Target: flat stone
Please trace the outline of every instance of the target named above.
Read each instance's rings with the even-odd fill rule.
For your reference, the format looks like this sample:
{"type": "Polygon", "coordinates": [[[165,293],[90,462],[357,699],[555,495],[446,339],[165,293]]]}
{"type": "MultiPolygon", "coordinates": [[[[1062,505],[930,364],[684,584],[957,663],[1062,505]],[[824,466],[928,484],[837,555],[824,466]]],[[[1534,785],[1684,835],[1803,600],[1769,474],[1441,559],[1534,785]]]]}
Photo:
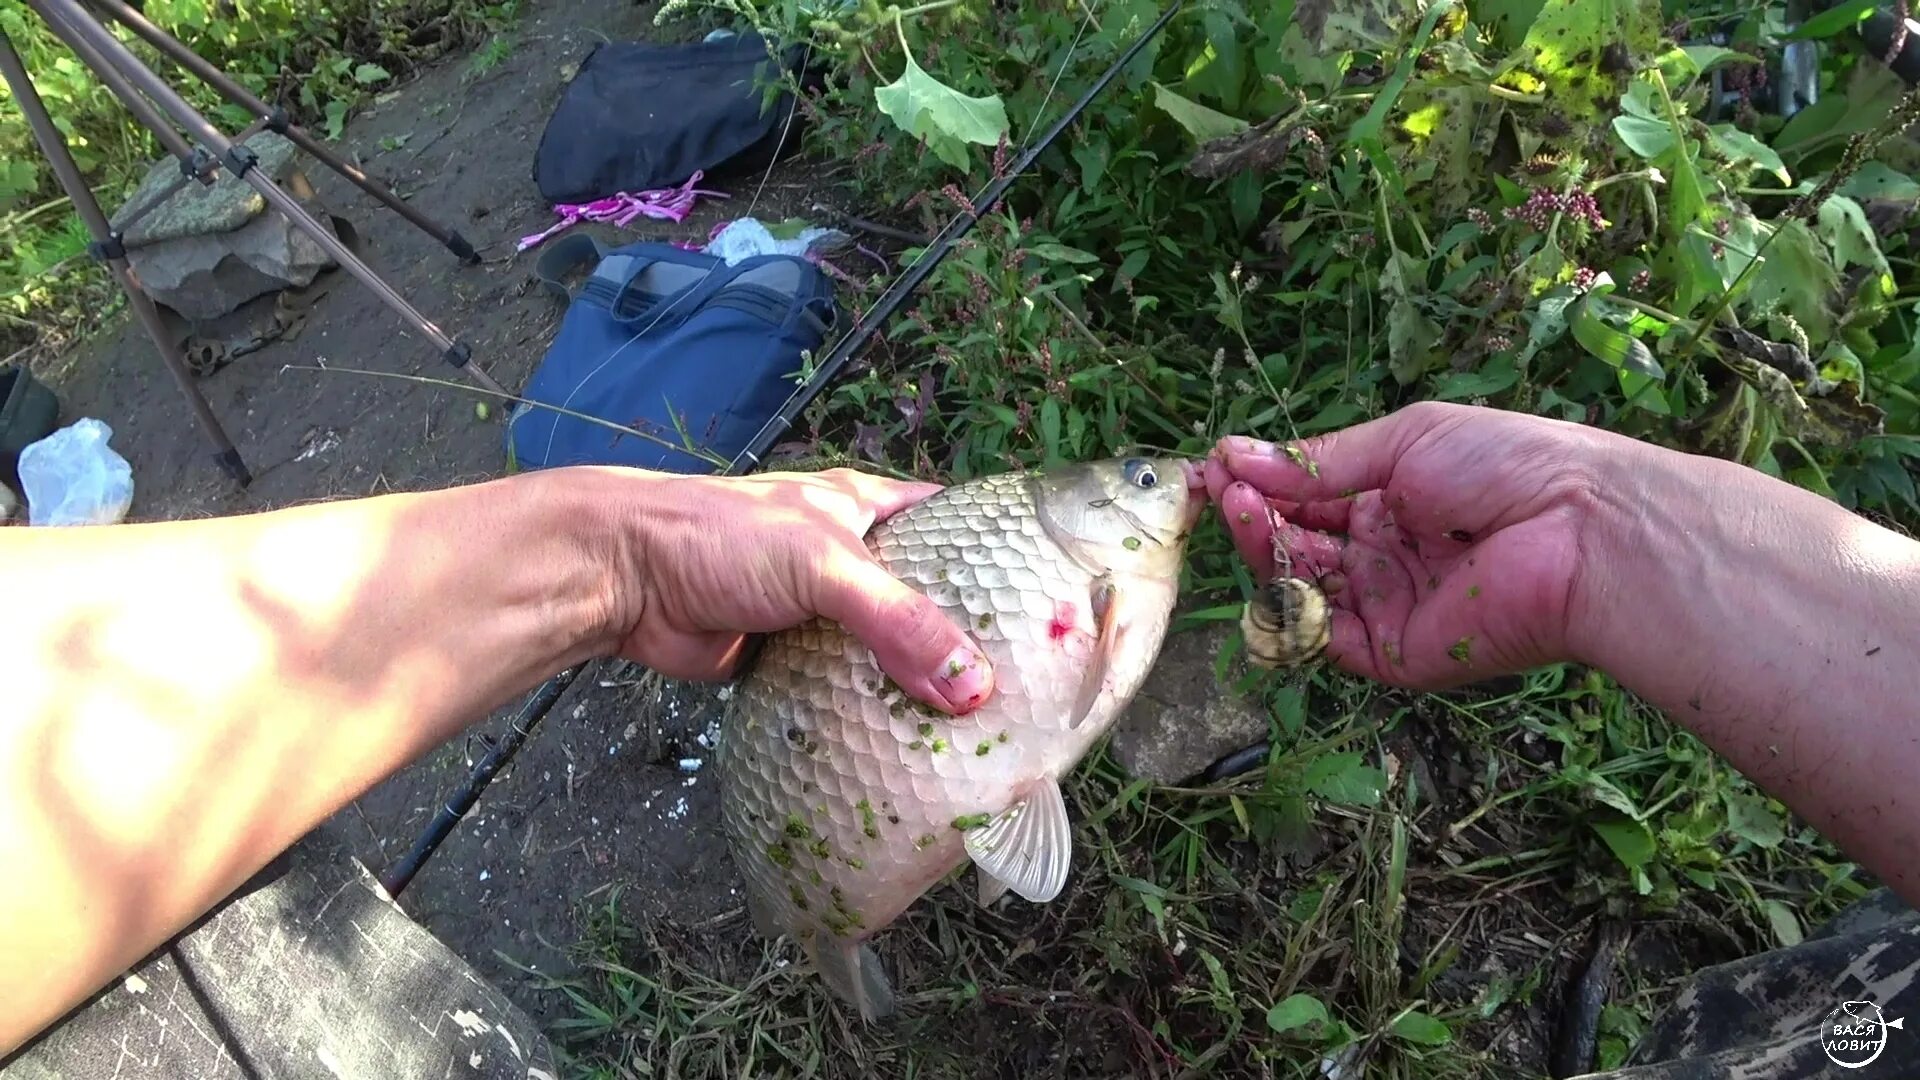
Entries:
{"type": "MultiPolygon", "coordinates": [[[[221,168],[210,187],[191,181],[130,227],[123,227],[128,215],[181,176],[177,160],[164,156],[151,167],[138,189],[110,220],[115,231],[124,231],[123,243],[131,250],[184,237],[216,235],[235,231],[267,211],[267,203],[250,185],[221,168]]],[[[258,168],[277,184],[285,184],[294,172],[296,146],[280,134],[263,130],[244,144],[258,156],[258,168]]]]}
{"type": "MultiPolygon", "coordinates": [[[[129,264],[151,299],[191,321],[202,322],[226,316],[254,298],[285,289],[307,287],[321,271],[336,264],[318,243],[269,206],[253,187],[223,172],[209,188],[190,182],[132,225],[125,224],[132,211],[179,176],[177,163],[167,157],[154,165],[138,190],[113,218],[115,229],[125,227],[129,264]]],[[[258,168],[337,237],[331,218],[296,163],[294,144],[274,132],[261,132],[246,142],[259,158],[258,168]]]]}
{"type": "Polygon", "coordinates": [[[1262,740],[1269,731],[1268,711],[1259,699],[1237,694],[1215,677],[1216,657],[1234,630],[1233,624],[1220,622],[1169,635],[1153,669],[1115,727],[1109,749],[1118,763],[1135,777],[1162,783],[1175,783],[1194,777],[1223,756],[1262,740]]]}
{"type": "MultiPolygon", "coordinates": [[[[129,252],[129,262],[148,295],[189,320],[211,320],[226,315],[258,296],[285,289],[306,287],[322,271],[335,263],[316,241],[277,212],[260,216],[231,232],[208,236],[188,236],[129,252]]],[[[324,212],[314,214],[331,234],[335,232],[324,212]]]]}

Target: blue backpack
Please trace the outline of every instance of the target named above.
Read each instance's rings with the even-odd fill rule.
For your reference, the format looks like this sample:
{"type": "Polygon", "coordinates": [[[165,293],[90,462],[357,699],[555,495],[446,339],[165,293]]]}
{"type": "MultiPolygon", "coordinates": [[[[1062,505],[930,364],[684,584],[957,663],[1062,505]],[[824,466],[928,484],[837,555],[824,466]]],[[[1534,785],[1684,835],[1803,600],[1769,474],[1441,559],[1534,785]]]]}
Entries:
{"type": "Polygon", "coordinates": [[[731,461],[793,395],[805,358],[818,350],[837,319],[831,281],[813,262],[782,254],[750,257],[730,267],[717,257],[649,241],[605,249],[590,235],[578,234],[556,240],[535,267],[544,287],[569,303],[558,333],[521,394],[522,398],[650,433],[647,439],[534,405],[520,404],[510,414],[507,451],[521,469],[583,464],[614,464],[685,473],[716,473],[723,467],[683,448],[688,444],[731,461]],[[570,293],[560,278],[590,261],[596,268],[579,290],[570,293]]]}

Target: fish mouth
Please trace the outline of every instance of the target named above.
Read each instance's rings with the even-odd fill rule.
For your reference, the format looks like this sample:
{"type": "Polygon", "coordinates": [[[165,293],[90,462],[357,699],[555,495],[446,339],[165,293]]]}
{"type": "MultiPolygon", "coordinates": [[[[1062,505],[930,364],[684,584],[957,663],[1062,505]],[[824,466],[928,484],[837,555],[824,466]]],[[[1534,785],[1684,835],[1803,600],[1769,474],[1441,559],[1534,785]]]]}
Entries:
{"type": "Polygon", "coordinates": [[[1187,499],[1182,520],[1182,533],[1189,532],[1196,527],[1209,502],[1209,498],[1202,464],[1197,460],[1183,458],[1178,460],[1186,483],[1187,499]]]}

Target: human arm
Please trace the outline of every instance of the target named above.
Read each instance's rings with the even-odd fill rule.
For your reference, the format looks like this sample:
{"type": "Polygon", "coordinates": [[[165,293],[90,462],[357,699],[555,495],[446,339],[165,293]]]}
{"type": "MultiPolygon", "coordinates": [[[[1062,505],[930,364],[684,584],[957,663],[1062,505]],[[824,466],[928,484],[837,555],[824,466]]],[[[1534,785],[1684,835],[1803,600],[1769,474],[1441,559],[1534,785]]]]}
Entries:
{"type": "Polygon", "coordinates": [[[984,660],[950,677],[950,654],[972,649],[963,632],[865,555],[860,539],[871,523],[937,490],[848,472],[724,480],[581,467],[438,491],[335,502],[234,518],[90,528],[0,530],[0,667],[7,704],[0,716],[0,1015],[2,1055],[199,915],[307,831],[382,779],[553,672],[598,655],[625,654],[676,678],[723,676],[738,656],[742,632],[774,631],[819,613],[847,624],[902,687],[936,707],[963,712],[992,688],[984,660]]]}
{"type": "Polygon", "coordinates": [[[1267,505],[1300,526],[1280,530],[1296,574],[1331,573],[1337,610],[1329,657],[1345,669],[1398,685],[1436,689],[1568,659],[1599,668],[1671,715],[1907,899],[1920,904],[1920,801],[1910,778],[1920,774],[1920,713],[1912,690],[1920,667],[1920,545],[1813,494],[1738,464],[1671,451],[1592,428],[1497,410],[1426,403],[1298,446],[1317,476],[1276,448],[1242,439],[1223,440],[1208,464],[1209,487],[1242,553],[1263,577],[1273,569],[1267,505]]]}

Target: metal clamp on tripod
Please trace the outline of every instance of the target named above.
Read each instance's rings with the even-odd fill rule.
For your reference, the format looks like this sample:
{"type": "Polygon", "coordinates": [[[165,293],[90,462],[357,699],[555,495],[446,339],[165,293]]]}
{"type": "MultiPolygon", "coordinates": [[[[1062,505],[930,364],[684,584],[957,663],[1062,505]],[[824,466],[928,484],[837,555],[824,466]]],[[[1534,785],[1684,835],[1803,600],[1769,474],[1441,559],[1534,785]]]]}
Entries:
{"type": "MultiPolygon", "coordinates": [[[[180,164],[181,177],[126,215],[128,228],[191,181],[210,186],[221,169],[255,189],[272,209],[279,212],[441,352],[441,356],[486,390],[504,394],[503,388],[471,360],[470,347],[447,336],[260,169],[246,141],[263,130],[279,133],[407,220],[471,265],[480,261],[472,245],[459,234],[431,220],[290,121],[284,110],[269,106],[121,0],[94,0],[97,7],[257,119],[231,140],[149,68],[77,0],[23,0],[180,164]]],[[[158,311],[131,268],[121,233],[115,230],[90,191],[10,40],[0,31],[0,73],[14,95],[58,181],[93,237],[88,254],[109,267],[192,409],[224,471],[242,486],[251,483],[251,472],[193,380],[182,353],[166,333],[158,311]]]]}

